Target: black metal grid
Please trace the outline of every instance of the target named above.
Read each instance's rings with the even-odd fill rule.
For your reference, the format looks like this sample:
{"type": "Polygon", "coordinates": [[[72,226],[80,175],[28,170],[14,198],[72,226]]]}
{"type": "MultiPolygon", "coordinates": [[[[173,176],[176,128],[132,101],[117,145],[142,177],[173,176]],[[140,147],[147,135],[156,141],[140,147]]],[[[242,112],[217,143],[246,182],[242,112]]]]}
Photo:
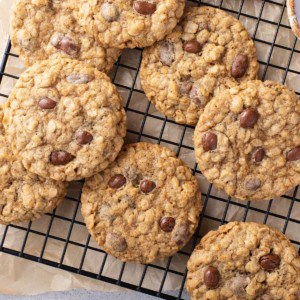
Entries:
{"type": "MultiPolygon", "coordinates": [[[[184,289],[186,274],[185,263],[196,244],[207,231],[231,220],[250,221],[254,218],[260,219],[262,223],[269,223],[286,233],[296,247],[300,247],[300,236],[297,232],[300,228],[300,218],[297,214],[300,210],[300,196],[297,188],[279,199],[262,202],[242,202],[234,200],[219,192],[215,191],[214,187],[206,182],[194,162],[189,159],[193,153],[193,148],[190,137],[193,130],[191,126],[179,125],[159,114],[147,100],[139,86],[138,75],[141,59],[142,49],[126,50],[126,54],[133,60],[124,59],[124,54],[117,62],[112,75],[112,80],[116,84],[124,99],[124,106],[127,112],[129,121],[127,141],[131,142],[145,140],[155,143],[161,143],[176,151],[178,155],[188,162],[194,173],[202,183],[202,193],[204,205],[197,232],[189,244],[174,257],[165,261],[139,267],[135,270],[138,280],[134,282],[126,277],[126,271],[132,269],[132,264],[118,262],[114,269],[114,274],[109,273],[108,262],[115,261],[97,246],[86,232],[85,226],[79,213],[81,190],[83,182],[75,182],[62,207],[56,209],[52,214],[48,214],[39,221],[0,227],[0,251],[6,253],[99,280],[166,299],[187,299],[184,289]],[[91,266],[84,266],[90,255],[98,258],[98,264],[92,271],[91,266]],[[148,273],[153,274],[159,278],[159,284],[153,285],[146,284],[148,273]],[[51,242],[60,252],[54,257],[47,254],[51,252],[51,242]],[[175,291],[167,291],[171,287],[167,283],[168,279],[176,280],[175,291]],[[78,254],[74,261],[70,260],[68,253],[70,249],[78,254]],[[131,83],[123,82],[119,79],[127,73],[131,83]],[[12,234],[19,237],[18,243],[10,238],[12,234]],[[179,260],[184,262],[184,267],[176,266],[179,260]],[[33,250],[29,246],[31,242],[37,244],[33,250]],[[165,136],[171,130],[177,134],[165,136]],[[54,230],[58,226],[61,230],[54,230]],[[215,214],[216,207],[219,213],[215,214]]],[[[261,80],[271,79],[276,75],[282,82],[295,89],[298,95],[300,94],[299,81],[296,80],[300,72],[295,66],[300,57],[300,48],[296,38],[292,34],[287,22],[285,0],[210,0],[206,1],[192,1],[200,5],[209,5],[221,8],[237,17],[244,23],[251,33],[259,49],[260,75],[261,80]],[[259,12],[245,9],[247,1],[259,3],[259,12]],[[270,9],[274,10],[274,16],[272,20],[266,16],[270,9]],[[263,36],[266,28],[275,34],[263,36]],[[278,38],[286,30],[284,41],[278,38]]],[[[6,80],[17,79],[17,75],[7,71],[10,61],[18,57],[11,52],[11,44],[8,40],[0,67],[0,100],[8,98],[8,93],[1,92],[1,83],[6,80]]]]}

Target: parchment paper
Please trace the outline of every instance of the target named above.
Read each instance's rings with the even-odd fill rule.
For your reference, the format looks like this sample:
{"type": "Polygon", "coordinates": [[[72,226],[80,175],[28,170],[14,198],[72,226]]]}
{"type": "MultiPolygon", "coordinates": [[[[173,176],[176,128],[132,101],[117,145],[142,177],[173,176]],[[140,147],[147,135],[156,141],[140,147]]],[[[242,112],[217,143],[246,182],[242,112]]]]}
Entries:
{"type": "MultiPolygon", "coordinates": [[[[4,254],[0,252],[0,293],[29,294],[35,294],[49,291],[68,290],[79,288],[107,291],[117,291],[117,287],[68,272],[4,254]]],[[[290,48],[294,46],[295,38],[290,29],[281,27],[275,40],[277,26],[264,21],[269,20],[277,24],[280,19],[282,6],[266,3],[257,29],[256,38],[261,41],[256,42],[259,60],[266,63],[270,55],[269,68],[265,72],[265,64],[261,64],[259,77],[283,82],[286,68],[290,59],[290,70],[300,70],[300,58],[298,53],[293,53],[292,58],[290,48]],[[271,54],[270,47],[262,41],[272,42],[285,48],[275,47],[271,54]],[[274,65],[282,67],[275,70],[274,65]]],[[[249,207],[258,209],[258,211],[250,209],[247,215],[246,221],[266,222],[271,226],[283,230],[286,221],[277,216],[286,216],[291,208],[290,218],[300,220],[300,202],[293,203],[287,199],[281,198],[273,200],[270,206],[269,201],[252,202],[249,207]],[[265,211],[269,205],[271,214],[265,219],[265,211]]],[[[76,214],[76,221],[83,222],[80,212],[80,207],[76,210],[76,201],[66,200],[57,210],[46,246],[43,258],[59,263],[65,243],[50,237],[53,236],[66,238],[70,228],[70,223],[61,217],[71,218],[76,214]]],[[[245,209],[231,203],[224,218],[224,212],[228,203],[209,198],[204,215],[210,217],[204,219],[199,233],[204,234],[220,225],[220,221],[214,221],[213,217],[227,221],[244,219],[245,209]]],[[[13,1],[9,0],[0,0],[0,57],[2,58],[8,36],[8,13],[13,1]]],[[[147,110],[148,101],[144,95],[134,91],[129,103],[129,90],[119,88],[125,105],[134,110],[143,112],[147,110]]],[[[170,141],[178,143],[185,127],[167,122],[162,137],[161,144],[177,151],[178,147],[165,142],[170,141]]],[[[9,227],[5,241],[4,246],[20,252],[26,231],[9,227]]],[[[156,143],[146,135],[160,137],[163,121],[148,116],[144,125],[142,140],[156,143]]],[[[98,273],[103,259],[104,254],[88,249],[82,270],[98,273]]],[[[122,280],[132,284],[138,285],[145,266],[127,262],[122,280]]],[[[30,232],[23,253],[40,256],[44,241],[44,236],[30,232]]],[[[157,291],[160,287],[164,272],[149,266],[142,286],[157,291]]],[[[69,244],[62,264],[78,268],[84,248],[69,244]]],[[[115,82],[131,88],[136,71],[124,67],[119,67],[115,82]]],[[[121,262],[109,256],[103,268],[103,275],[117,279],[122,266],[121,262]]],[[[71,242],[85,244],[88,238],[88,233],[84,225],[75,222],[70,239],[71,242]]],[[[129,110],[128,115],[128,129],[139,133],[145,116],[129,110]]],[[[140,50],[125,50],[121,59],[121,63],[128,66],[137,67],[139,62],[140,50]]],[[[245,0],[242,13],[253,16],[258,16],[263,2],[259,0],[245,0]]],[[[182,281],[182,276],[168,273],[163,287],[163,291],[179,289],[182,281]]],[[[10,74],[19,75],[24,69],[20,61],[16,58],[10,56],[5,72],[10,74]]],[[[184,272],[186,265],[187,255],[177,254],[171,260],[170,269],[184,272]]],[[[286,226],[286,234],[291,240],[300,241],[300,231],[299,225],[291,221],[286,226]]],[[[51,217],[45,216],[31,224],[31,230],[46,233],[51,217]]],[[[294,73],[288,72],[285,83],[291,88],[300,93],[300,78],[294,73]]],[[[179,155],[192,169],[195,164],[193,151],[182,147],[179,155]]],[[[17,80],[4,76],[0,89],[0,93],[8,95],[17,80]]],[[[241,20],[252,36],[255,31],[257,21],[249,17],[241,16],[241,20]]],[[[226,0],[222,3],[224,8],[235,10],[242,4],[240,0],[226,0]]],[[[183,145],[192,146],[192,140],[193,130],[188,128],[184,134],[183,145]]],[[[73,183],[69,190],[69,196],[78,197],[78,183],[73,183]]],[[[209,185],[202,175],[198,175],[202,191],[206,193],[209,185]]],[[[224,193],[213,188],[210,194],[227,199],[224,193]]],[[[136,142],[138,136],[132,133],[128,133],[127,142],[136,142]]],[[[161,116],[151,104],[148,114],[161,116]]],[[[288,20],[285,12],[281,23],[288,26],[288,20]]],[[[2,238],[5,227],[0,225],[0,243],[2,238]]],[[[154,263],[165,268],[167,261],[154,263]]],[[[210,3],[218,5],[221,0],[211,0],[210,3]]],[[[95,242],[91,240],[89,246],[98,248],[95,242]]],[[[134,88],[141,89],[138,78],[134,88]]],[[[185,247],[184,251],[190,251],[191,243],[185,247]]],[[[22,223],[21,227],[27,228],[28,223],[22,223]]],[[[0,101],[4,102],[6,98],[0,96],[0,101]]],[[[284,0],[275,0],[280,4],[284,0]]],[[[298,42],[296,49],[300,50],[298,42]]],[[[292,190],[289,195],[294,195],[292,190]]]]}

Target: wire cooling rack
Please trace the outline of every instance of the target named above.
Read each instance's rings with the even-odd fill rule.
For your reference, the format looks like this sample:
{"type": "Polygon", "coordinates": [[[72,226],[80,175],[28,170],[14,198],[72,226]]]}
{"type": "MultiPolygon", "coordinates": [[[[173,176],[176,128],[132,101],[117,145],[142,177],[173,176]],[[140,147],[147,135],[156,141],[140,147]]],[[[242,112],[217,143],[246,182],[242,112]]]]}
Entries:
{"type": "MultiPolygon", "coordinates": [[[[218,191],[203,178],[194,161],[192,139],[193,127],[179,125],[159,114],[147,100],[140,86],[138,75],[141,62],[142,49],[125,50],[116,64],[111,78],[117,86],[123,98],[128,117],[128,129],[127,142],[147,141],[162,144],[174,150],[191,168],[201,183],[203,200],[204,205],[197,232],[187,246],[175,256],[165,260],[145,266],[119,262],[101,250],[93,241],[88,234],[80,214],[80,202],[82,182],[73,183],[64,203],[51,214],[48,214],[39,220],[32,222],[0,227],[0,251],[8,254],[54,267],[165,299],[188,299],[184,287],[186,276],[186,263],[193,249],[201,237],[210,230],[232,220],[247,221],[253,220],[276,227],[288,236],[298,250],[300,245],[300,196],[297,188],[279,199],[261,202],[239,202],[218,191]]],[[[246,26],[256,43],[260,65],[259,79],[274,79],[286,84],[300,95],[300,80],[299,76],[300,46],[289,27],[284,0],[211,0],[209,1],[192,1],[200,5],[209,5],[221,8],[241,20],[246,26]]],[[[8,40],[0,67],[0,98],[2,102],[8,98],[9,91],[2,88],[7,81],[16,80],[19,74],[14,74],[14,69],[8,67],[18,58],[11,50],[11,44],[8,40]]]]}

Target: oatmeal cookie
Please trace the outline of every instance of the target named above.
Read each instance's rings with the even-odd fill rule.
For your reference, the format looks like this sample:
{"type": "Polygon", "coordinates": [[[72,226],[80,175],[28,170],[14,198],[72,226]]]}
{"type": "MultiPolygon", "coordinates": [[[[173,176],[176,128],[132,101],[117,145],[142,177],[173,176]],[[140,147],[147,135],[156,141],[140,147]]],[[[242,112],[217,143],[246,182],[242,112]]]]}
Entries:
{"type": "Polygon", "coordinates": [[[12,92],[7,103],[5,104],[4,119],[7,135],[15,155],[21,159],[26,169],[45,178],[51,178],[56,180],[69,181],[76,180],[91,176],[104,169],[115,159],[123,144],[123,139],[126,133],[126,118],[121,99],[115,87],[106,75],[95,68],[78,61],[58,56],[45,61],[38,62],[23,73],[12,92]]]}
{"type": "Polygon", "coordinates": [[[206,178],[218,188],[224,189],[228,195],[243,200],[268,200],[274,197],[279,197],[300,183],[300,103],[296,94],[281,84],[274,82],[249,81],[220,94],[210,101],[200,118],[194,134],[195,152],[199,167],[206,178]]]}
{"type": "Polygon", "coordinates": [[[109,47],[105,47],[97,41],[93,35],[88,33],[86,29],[78,24],[74,15],[77,6],[80,6],[80,1],[73,1],[69,0],[65,1],[39,0],[18,0],[15,5],[11,13],[10,30],[11,41],[13,48],[27,67],[39,60],[48,59],[52,54],[59,53],[64,56],[69,57],[83,61],[92,65],[104,72],[108,72],[121,53],[119,49],[109,47]]]}
{"type": "Polygon", "coordinates": [[[157,259],[162,259],[175,253],[187,243],[196,229],[198,222],[198,217],[202,209],[201,196],[196,178],[192,174],[190,169],[170,150],[162,146],[146,143],[138,143],[125,146],[118,156],[117,160],[106,169],[93,177],[86,180],[82,196],[82,213],[88,229],[95,240],[106,252],[123,261],[133,261],[143,263],[149,263],[157,259]]]}
{"type": "Polygon", "coordinates": [[[120,49],[150,46],[155,42],[161,40],[174,29],[177,23],[182,15],[185,4],[185,0],[151,0],[147,1],[133,0],[99,0],[93,1],[85,0],[81,0],[81,4],[79,9],[76,14],[78,22],[88,30],[92,28],[92,32],[100,42],[110,47],[114,47],[120,49]]]}
{"type": "Polygon", "coordinates": [[[295,300],[300,299],[300,259],[295,249],[289,240],[280,232],[265,225],[254,223],[232,222],[226,225],[222,226],[217,230],[209,232],[201,241],[192,254],[188,262],[188,270],[186,286],[192,300],[200,299],[223,300],[281,300],[286,299],[295,300]]]}
{"type": "Polygon", "coordinates": [[[194,7],[187,9],[182,20],[171,34],[162,41],[144,50],[141,71],[141,83],[146,95],[159,111],[168,117],[173,118],[178,123],[195,125],[205,106],[211,98],[225,88],[234,86],[241,82],[256,78],[258,70],[258,65],[255,46],[248,33],[241,23],[236,19],[223,11],[212,7],[194,7]]]}
{"type": "Polygon", "coordinates": [[[66,194],[67,183],[59,182],[49,179],[45,179],[27,171],[19,160],[13,155],[6,138],[4,128],[2,124],[3,115],[2,106],[0,108],[0,194],[0,223],[5,224],[16,223],[36,219],[40,217],[44,214],[50,212],[62,202],[66,194]]]}

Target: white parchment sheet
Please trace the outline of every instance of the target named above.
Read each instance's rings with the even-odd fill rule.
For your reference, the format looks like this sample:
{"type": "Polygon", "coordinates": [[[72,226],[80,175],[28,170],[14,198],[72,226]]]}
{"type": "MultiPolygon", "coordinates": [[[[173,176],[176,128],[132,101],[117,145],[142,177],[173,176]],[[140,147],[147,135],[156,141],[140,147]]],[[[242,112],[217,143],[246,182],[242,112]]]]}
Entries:
{"type": "MultiPolygon", "coordinates": [[[[282,6],[265,2],[258,27],[255,17],[260,16],[263,0],[245,0],[242,11],[241,20],[252,36],[255,34],[258,57],[261,64],[259,77],[283,82],[300,93],[300,78],[294,73],[285,71],[288,66],[292,70],[300,70],[300,54],[290,50],[294,46],[295,38],[291,30],[287,27],[282,27],[277,31],[277,23],[281,20],[280,24],[288,25],[288,19],[286,13],[281,18],[282,6]],[[276,45],[271,53],[271,43],[276,45]],[[267,70],[265,62],[269,62],[267,70]]],[[[29,294],[35,294],[50,291],[69,290],[78,288],[107,291],[118,291],[118,287],[105,284],[103,282],[9,255],[0,253],[0,293],[29,294]]],[[[84,248],[78,244],[85,245],[88,238],[88,233],[84,225],[77,202],[67,199],[57,210],[52,224],[42,258],[59,263],[65,246],[63,241],[52,237],[65,239],[68,235],[72,223],[64,218],[71,218],[76,215],[69,243],[62,263],[75,268],[79,268],[84,248]]],[[[300,241],[300,225],[292,221],[300,219],[300,203],[286,198],[280,198],[272,201],[254,202],[250,204],[246,219],[248,221],[264,222],[280,230],[286,229],[286,234],[291,240],[300,241]],[[286,225],[284,217],[290,213],[290,221],[286,225]],[[265,211],[269,206],[270,214],[266,216],[265,211]]],[[[134,90],[129,102],[130,89],[118,88],[125,103],[131,109],[128,113],[128,133],[127,142],[135,142],[141,129],[144,125],[141,140],[152,142],[158,142],[148,136],[160,138],[163,121],[151,116],[161,116],[151,104],[148,111],[150,115],[145,119],[144,115],[136,112],[145,112],[148,108],[148,101],[144,95],[134,90]]],[[[24,246],[24,254],[40,257],[45,238],[42,234],[47,232],[51,216],[46,216],[32,223],[26,244],[22,245],[27,231],[9,227],[4,243],[4,247],[20,251],[24,246]]],[[[246,203],[237,201],[233,204],[211,198],[207,202],[204,219],[199,234],[205,234],[211,229],[215,229],[220,225],[220,221],[213,221],[221,218],[225,221],[236,220],[243,220],[246,209],[238,205],[246,203]],[[228,214],[223,214],[226,209],[228,214]]],[[[178,152],[178,146],[165,142],[170,141],[178,143],[184,133],[183,145],[192,147],[193,129],[167,122],[161,137],[161,144],[178,152]]],[[[105,254],[96,251],[98,247],[92,239],[89,243],[82,270],[98,274],[105,254]]],[[[13,0],[0,0],[0,58],[2,58],[8,37],[9,11],[13,0]]],[[[143,282],[142,287],[158,291],[165,272],[149,265],[143,282]]],[[[125,267],[123,276],[121,280],[131,284],[138,285],[144,270],[144,266],[128,262],[125,267]]],[[[121,66],[116,74],[115,83],[131,88],[137,71],[121,66]]],[[[123,264],[109,255],[103,267],[102,275],[112,278],[117,279],[123,264]]],[[[140,50],[124,50],[120,64],[137,68],[139,63],[140,50]]],[[[172,272],[168,272],[162,291],[178,290],[182,283],[182,276],[172,272]]],[[[188,255],[176,254],[173,258],[169,266],[172,271],[184,272],[188,255]]],[[[9,74],[18,75],[24,70],[22,64],[17,57],[10,56],[5,72],[9,74]]],[[[192,169],[195,165],[194,152],[183,146],[178,154],[192,169]]],[[[8,95],[17,80],[4,76],[0,89],[0,93],[8,95]]],[[[242,0],[224,0],[222,7],[234,11],[238,11],[242,0]]],[[[79,183],[73,183],[69,191],[69,196],[77,198],[79,190],[79,183]]],[[[208,183],[202,176],[198,175],[203,193],[207,193],[208,183]]],[[[225,194],[212,188],[211,195],[222,198],[227,199],[225,194]]],[[[219,5],[221,0],[207,0],[203,3],[219,5]]],[[[166,267],[167,261],[157,262],[153,265],[166,267]]],[[[6,226],[0,226],[0,244],[4,231],[6,226]]],[[[141,89],[138,77],[134,89],[141,89]]],[[[20,227],[27,228],[29,223],[22,223],[20,227]]],[[[183,251],[190,252],[191,243],[183,251]]],[[[0,96],[0,101],[4,102],[6,98],[0,96]]],[[[282,4],[284,0],[273,0],[282,4]]],[[[300,50],[299,41],[295,49],[300,50]]],[[[293,196],[293,190],[288,195],[293,196]]]]}

